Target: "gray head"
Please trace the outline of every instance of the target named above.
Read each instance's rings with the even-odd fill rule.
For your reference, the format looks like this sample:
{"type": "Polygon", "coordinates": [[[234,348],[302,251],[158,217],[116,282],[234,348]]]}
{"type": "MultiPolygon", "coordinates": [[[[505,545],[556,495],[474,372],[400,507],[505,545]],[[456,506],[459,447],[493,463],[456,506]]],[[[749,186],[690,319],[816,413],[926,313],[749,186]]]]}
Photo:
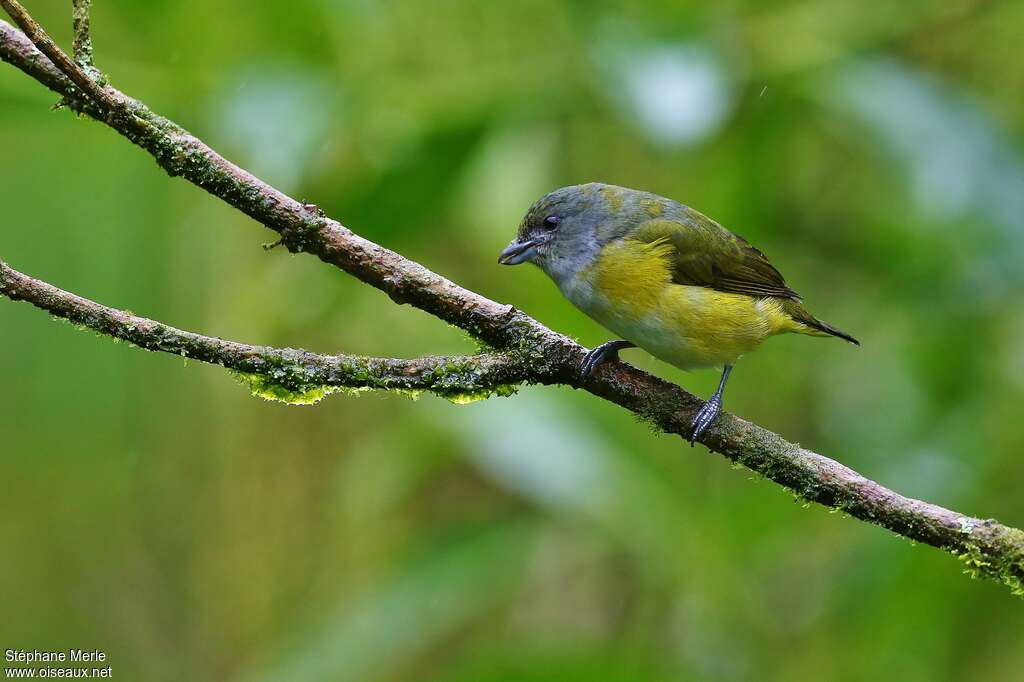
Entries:
{"type": "Polygon", "coordinates": [[[610,241],[622,237],[642,221],[652,218],[647,204],[666,200],[644,192],[600,183],[591,183],[560,188],[546,195],[533,204],[521,221],[516,238],[500,255],[499,263],[509,265],[531,262],[542,268],[552,279],[561,284],[594,261],[603,246],[610,241]]]}

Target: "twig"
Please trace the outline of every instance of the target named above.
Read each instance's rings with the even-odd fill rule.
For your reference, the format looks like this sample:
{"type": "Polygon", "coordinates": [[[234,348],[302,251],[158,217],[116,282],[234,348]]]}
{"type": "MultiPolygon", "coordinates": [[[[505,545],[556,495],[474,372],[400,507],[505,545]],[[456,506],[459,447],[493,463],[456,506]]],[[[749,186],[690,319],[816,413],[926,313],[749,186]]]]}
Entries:
{"type": "MultiPolygon", "coordinates": [[[[223,158],[199,139],[108,85],[100,91],[74,88],[85,73],[62,53],[13,0],[0,0],[4,7],[16,6],[20,13],[11,13],[21,26],[35,27],[28,33],[53,62],[49,63],[21,32],[0,21],[0,57],[64,97],[71,109],[100,119],[150,153],[170,175],[180,175],[279,233],[290,251],[307,251],[385,292],[398,303],[409,303],[454,325],[514,357],[523,370],[551,383],[561,383],[585,390],[628,409],[667,432],[687,436],[691,418],[702,402],[682,389],[620,362],[602,366],[594,379],[582,380],[576,371],[585,349],[522,313],[463,288],[396,253],[356,235],[336,221],[310,212],[300,203],[223,158]],[[132,120],[109,114],[119,109],[132,112],[132,120]]],[[[960,555],[971,572],[1001,581],[1017,593],[1024,593],[1024,532],[989,520],[983,520],[900,495],[830,459],[786,441],[782,436],[725,413],[700,440],[708,447],[782,485],[808,501],[817,502],[910,538],[960,555]]]]}
{"type": "Polygon", "coordinates": [[[53,315],[105,335],[128,342],[147,350],[173,354],[264,378],[259,383],[251,382],[268,397],[297,401],[310,397],[321,397],[332,388],[373,389],[432,392],[448,399],[460,400],[510,393],[512,385],[528,381],[543,381],[544,377],[525,369],[521,362],[510,354],[497,352],[455,357],[426,357],[412,360],[344,355],[322,355],[299,349],[283,349],[239,343],[180,330],[163,323],[104,306],[23,274],[0,260],[0,294],[14,300],[25,301],[53,315]]]}
{"type": "Polygon", "coordinates": [[[17,0],[0,0],[0,4],[31,41],[58,69],[99,106],[108,112],[114,111],[119,103],[60,49],[51,38],[17,0]]]}
{"type": "Polygon", "coordinates": [[[72,13],[74,38],[73,43],[73,54],[76,63],[84,69],[89,69],[93,67],[93,49],[90,32],[90,20],[91,0],[72,0],[73,6],[72,13]]]}

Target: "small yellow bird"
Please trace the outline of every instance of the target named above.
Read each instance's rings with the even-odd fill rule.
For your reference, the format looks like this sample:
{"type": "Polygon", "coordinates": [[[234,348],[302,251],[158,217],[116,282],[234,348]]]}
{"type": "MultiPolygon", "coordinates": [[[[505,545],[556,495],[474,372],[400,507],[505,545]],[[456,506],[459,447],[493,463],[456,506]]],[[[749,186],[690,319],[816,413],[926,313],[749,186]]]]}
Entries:
{"type": "Polygon", "coordinates": [[[736,360],[772,335],[790,332],[819,336],[836,336],[859,346],[857,339],[814,317],[803,308],[800,298],[761,251],[706,216],[678,202],[646,192],[606,184],[592,183],[556,189],[533,204],[520,224],[516,239],[500,254],[499,263],[509,265],[531,262],[539,266],[577,308],[624,339],[607,342],[588,352],[580,371],[589,378],[601,363],[618,357],[618,350],[639,346],[661,360],[685,370],[720,366],[724,368],[718,388],[693,420],[690,439],[692,445],[720,413],[724,388],[736,360]]]}

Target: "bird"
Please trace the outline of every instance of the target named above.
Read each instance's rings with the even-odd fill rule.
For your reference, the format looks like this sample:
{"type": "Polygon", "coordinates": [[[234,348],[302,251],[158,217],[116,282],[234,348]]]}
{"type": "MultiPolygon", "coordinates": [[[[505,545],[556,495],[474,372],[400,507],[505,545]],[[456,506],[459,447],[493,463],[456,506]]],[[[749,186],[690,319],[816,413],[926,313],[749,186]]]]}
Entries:
{"type": "Polygon", "coordinates": [[[603,363],[618,359],[619,350],[638,347],[669,364],[684,370],[722,367],[719,386],[693,417],[688,439],[692,445],[720,415],[725,387],[736,361],[771,336],[787,333],[837,337],[859,347],[859,340],[809,313],[796,293],[762,251],[693,208],[653,193],[602,183],[588,183],[560,188],[543,196],[528,209],[511,244],[501,252],[498,262],[506,266],[530,262],[540,267],[577,308],[619,337],[589,350],[579,368],[583,378],[589,380],[603,363]]]}

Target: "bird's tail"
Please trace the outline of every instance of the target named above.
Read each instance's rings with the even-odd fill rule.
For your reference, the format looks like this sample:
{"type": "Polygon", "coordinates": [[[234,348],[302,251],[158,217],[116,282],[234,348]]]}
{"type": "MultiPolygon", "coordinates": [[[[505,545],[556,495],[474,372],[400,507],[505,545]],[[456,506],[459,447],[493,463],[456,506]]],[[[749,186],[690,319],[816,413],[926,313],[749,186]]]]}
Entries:
{"type": "Polygon", "coordinates": [[[796,324],[794,331],[814,336],[835,336],[858,346],[861,344],[857,339],[833,326],[818,319],[805,310],[798,301],[787,301],[785,308],[786,313],[791,317],[796,324]]]}

